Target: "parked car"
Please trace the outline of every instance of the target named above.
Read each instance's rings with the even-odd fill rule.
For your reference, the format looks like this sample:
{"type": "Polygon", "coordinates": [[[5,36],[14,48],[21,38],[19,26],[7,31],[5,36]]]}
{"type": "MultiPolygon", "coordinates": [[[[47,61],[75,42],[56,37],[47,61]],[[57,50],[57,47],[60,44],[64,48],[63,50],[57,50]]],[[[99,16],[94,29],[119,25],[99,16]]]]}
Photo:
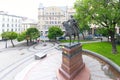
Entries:
{"type": "Polygon", "coordinates": [[[66,38],[62,36],[63,37],[59,37],[58,40],[66,40],[66,38]]]}

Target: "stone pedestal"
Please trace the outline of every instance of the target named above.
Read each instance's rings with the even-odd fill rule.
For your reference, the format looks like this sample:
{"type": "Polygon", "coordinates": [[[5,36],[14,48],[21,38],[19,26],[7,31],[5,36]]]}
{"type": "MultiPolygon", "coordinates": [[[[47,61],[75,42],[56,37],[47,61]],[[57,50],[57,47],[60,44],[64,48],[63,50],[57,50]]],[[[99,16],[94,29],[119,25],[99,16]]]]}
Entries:
{"type": "Polygon", "coordinates": [[[82,46],[79,42],[79,44],[67,45],[63,48],[62,57],[62,63],[60,69],[58,71],[57,76],[58,80],[89,80],[90,75],[89,71],[83,62],[82,55],[82,46]],[[82,78],[83,77],[85,78],[82,78]]]}

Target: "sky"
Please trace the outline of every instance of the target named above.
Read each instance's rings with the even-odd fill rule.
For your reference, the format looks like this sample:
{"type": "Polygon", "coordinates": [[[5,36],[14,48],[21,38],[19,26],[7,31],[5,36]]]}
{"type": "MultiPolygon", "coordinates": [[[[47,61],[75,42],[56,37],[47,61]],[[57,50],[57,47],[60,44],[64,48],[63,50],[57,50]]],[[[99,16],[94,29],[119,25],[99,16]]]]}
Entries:
{"type": "Polygon", "coordinates": [[[16,15],[19,16],[27,17],[31,19],[37,20],[38,12],[38,8],[40,3],[44,4],[42,5],[46,7],[49,6],[73,6],[73,5],[75,1],[76,0],[0,0],[0,11],[4,11],[9,13],[10,14],[16,15]]]}

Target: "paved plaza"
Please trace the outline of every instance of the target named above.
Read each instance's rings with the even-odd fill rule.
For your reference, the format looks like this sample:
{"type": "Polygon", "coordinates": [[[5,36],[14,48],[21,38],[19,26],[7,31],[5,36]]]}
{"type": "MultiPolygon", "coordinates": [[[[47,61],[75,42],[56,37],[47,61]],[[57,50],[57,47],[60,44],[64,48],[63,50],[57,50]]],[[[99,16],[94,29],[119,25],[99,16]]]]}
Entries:
{"type": "MultiPolygon", "coordinates": [[[[57,70],[59,69],[61,65],[62,55],[62,51],[58,48],[58,44],[53,45],[52,43],[46,42],[47,46],[44,46],[45,43],[41,43],[30,46],[29,47],[22,44],[26,44],[24,43],[19,43],[23,46],[18,45],[14,48],[9,47],[8,49],[2,48],[0,50],[0,80],[57,80],[56,73],[57,75],[57,70]],[[39,53],[46,53],[47,55],[46,57],[40,60],[35,60],[35,59],[34,55],[39,53]]],[[[92,57],[85,55],[83,55],[83,59],[86,65],[89,69],[91,74],[91,80],[115,80],[115,77],[110,75],[107,75],[103,69],[105,66],[105,65],[101,63],[96,59],[92,57]]]]}
{"type": "MultiPolygon", "coordinates": [[[[47,57],[43,58],[45,59],[37,60],[35,61],[22,70],[15,78],[15,80],[57,80],[56,73],[57,75],[57,71],[60,67],[61,65],[62,53],[61,55],[62,51],[55,49],[51,49],[53,50],[48,50],[50,51],[46,52],[47,53],[47,57]]],[[[84,55],[83,54],[83,59],[86,65],[86,67],[87,65],[89,69],[91,74],[91,80],[113,80],[113,78],[112,78],[108,75],[106,75],[103,69],[103,64],[101,63],[97,60],[92,57],[91,57],[84,55]]]]}

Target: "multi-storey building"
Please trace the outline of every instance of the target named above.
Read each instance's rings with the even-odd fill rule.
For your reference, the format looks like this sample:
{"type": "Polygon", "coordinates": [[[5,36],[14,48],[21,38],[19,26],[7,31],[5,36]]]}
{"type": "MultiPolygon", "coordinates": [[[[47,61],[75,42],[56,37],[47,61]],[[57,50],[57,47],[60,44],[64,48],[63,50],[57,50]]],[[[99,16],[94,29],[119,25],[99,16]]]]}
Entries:
{"type": "MultiPolygon", "coordinates": [[[[54,6],[44,7],[41,3],[38,9],[38,28],[41,32],[41,36],[42,35],[46,36],[49,28],[51,26],[59,26],[64,32],[64,29],[62,25],[62,22],[67,21],[70,17],[70,15],[74,15],[75,11],[76,10],[71,7],[70,8],[68,7],[60,7],[54,6]]],[[[94,35],[95,33],[96,35],[96,30],[99,26],[92,24],[91,25],[90,29],[91,27],[91,29],[89,33],[94,35]]],[[[120,33],[120,28],[118,27],[116,27],[116,33],[120,33]]],[[[87,33],[88,35],[88,32],[87,33]]]]}
{"type": "Polygon", "coordinates": [[[55,7],[57,6],[44,7],[41,3],[38,9],[38,27],[41,32],[41,36],[42,35],[46,36],[48,31],[49,27],[54,26],[59,26],[63,31],[64,29],[62,25],[62,22],[66,21],[67,19],[68,21],[69,16],[74,14],[75,11],[71,8],[65,7],[55,7]]]}
{"type": "Polygon", "coordinates": [[[22,32],[21,31],[21,27],[23,19],[23,17],[14,15],[7,14],[6,12],[0,11],[0,34],[7,31],[14,31],[18,33],[22,32]]]}
{"type": "Polygon", "coordinates": [[[21,32],[25,31],[29,28],[32,27],[36,27],[37,29],[37,21],[36,21],[32,19],[27,19],[22,22],[21,32]]]}

